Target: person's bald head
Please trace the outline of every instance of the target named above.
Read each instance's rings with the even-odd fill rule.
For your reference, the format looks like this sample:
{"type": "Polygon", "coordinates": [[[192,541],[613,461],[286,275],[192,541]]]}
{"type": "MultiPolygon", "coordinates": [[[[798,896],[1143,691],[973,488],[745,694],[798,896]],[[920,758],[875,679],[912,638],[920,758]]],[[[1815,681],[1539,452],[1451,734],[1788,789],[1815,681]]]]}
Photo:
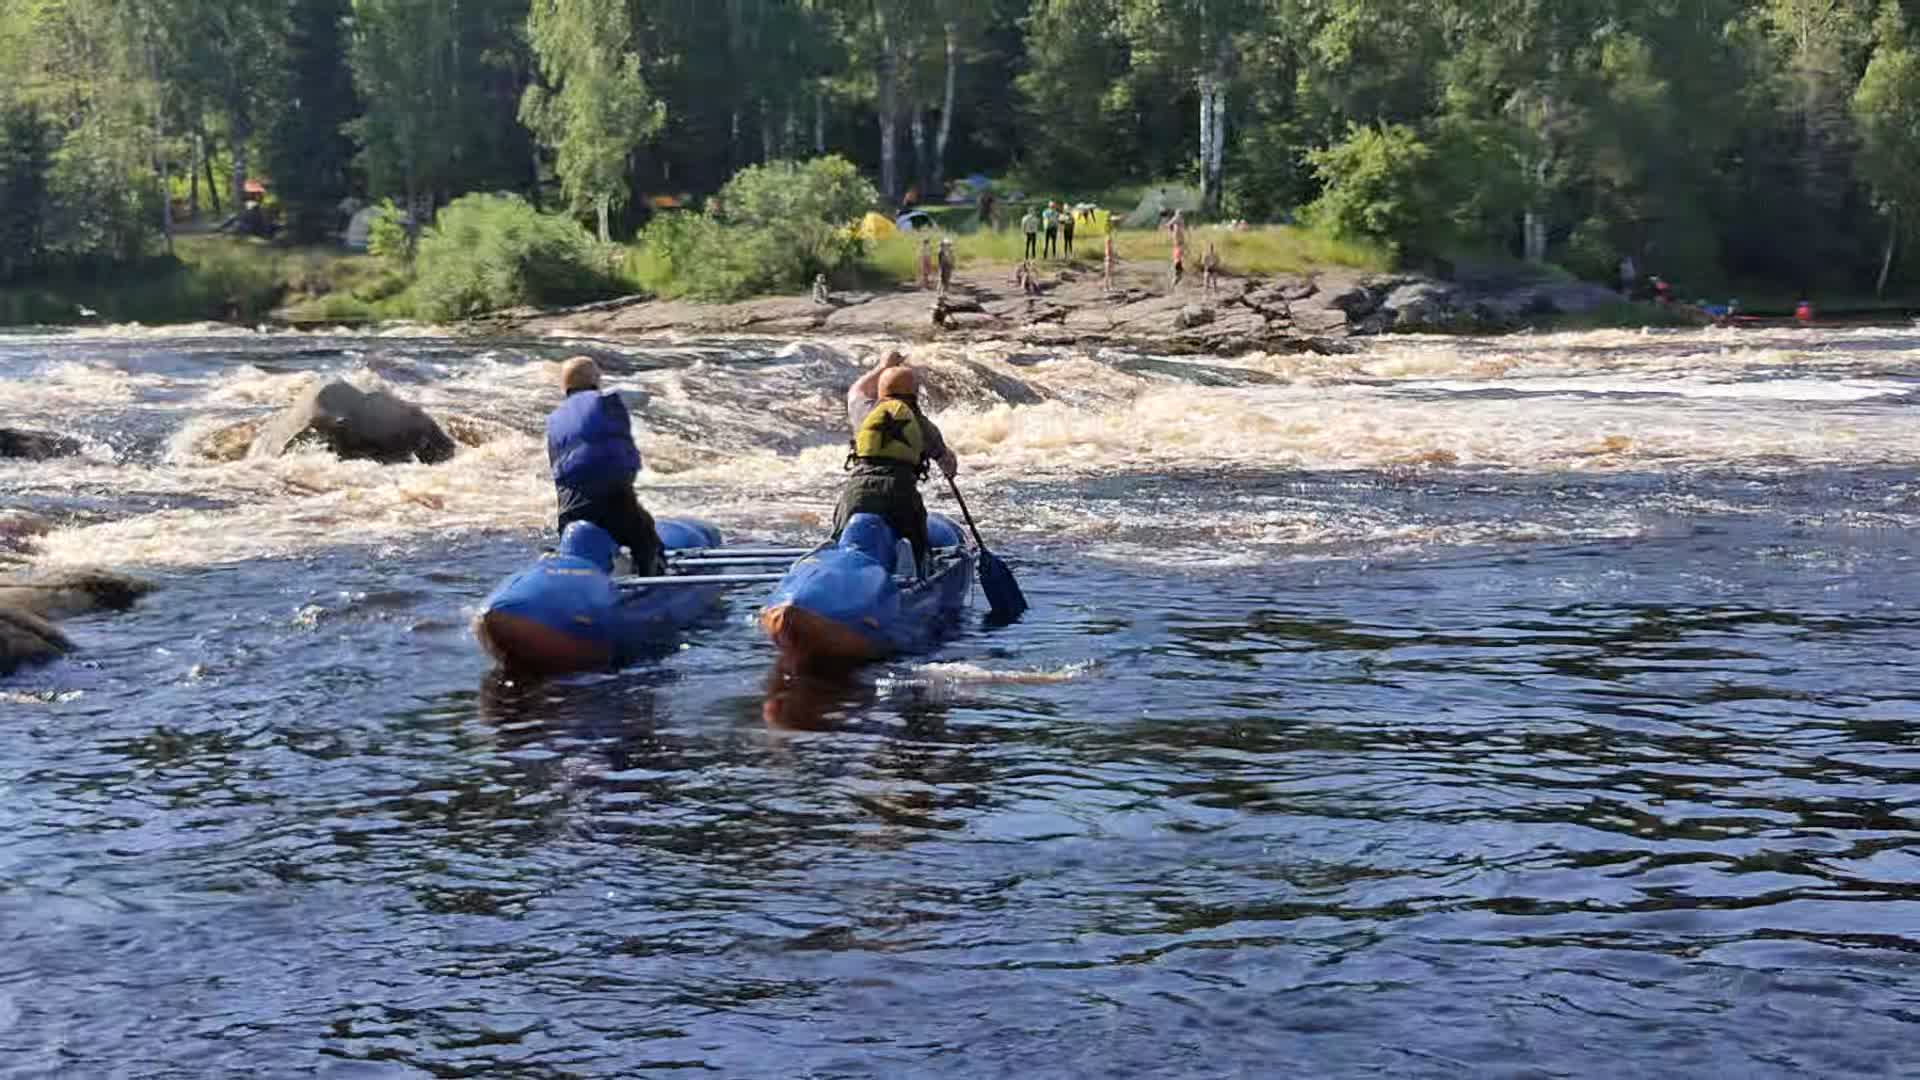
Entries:
{"type": "Polygon", "coordinates": [[[594,360],[586,356],[576,356],[564,361],[561,370],[561,380],[564,393],[571,394],[578,391],[599,389],[601,381],[601,372],[594,360]]]}
{"type": "Polygon", "coordinates": [[[917,393],[917,379],[912,368],[901,366],[889,368],[883,372],[878,381],[877,388],[880,397],[911,397],[917,393]]]}

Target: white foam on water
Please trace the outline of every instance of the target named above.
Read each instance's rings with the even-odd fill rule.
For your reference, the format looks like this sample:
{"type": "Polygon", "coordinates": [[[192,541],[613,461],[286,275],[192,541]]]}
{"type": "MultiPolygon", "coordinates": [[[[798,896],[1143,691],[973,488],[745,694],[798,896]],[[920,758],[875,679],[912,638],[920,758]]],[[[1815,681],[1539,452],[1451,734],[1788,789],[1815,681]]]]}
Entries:
{"type": "MultiPolygon", "coordinates": [[[[1910,332],[1604,332],[1487,339],[1390,338],[1343,356],[1273,354],[1135,362],[1121,354],[1035,349],[1012,343],[910,347],[925,382],[923,400],[962,459],[961,481],[976,512],[1000,532],[1073,541],[1107,557],[1218,561],[1343,545],[1361,552],[1524,539],[1631,537],[1641,527],[1632,512],[1590,507],[1576,517],[1474,523],[1397,520],[1393,514],[1209,500],[1176,508],[1189,539],[1161,547],[1168,509],[1130,497],[1091,512],[1075,493],[1116,476],[1364,471],[1417,479],[1426,470],[1484,470],[1528,475],[1905,464],[1920,462],[1920,430],[1901,407],[1915,388],[1884,373],[1920,367],[1920,336],[1910,332]],[[1183,364],[1246,379],[1246,386],[1202,385],[1183,376],[1183,364]],[[1059,485],[1060,500],[1034,499],[1034,481],[1059,485]]],[[[86,354],[92,338],[167,340],[149,331],[62,334],[35,377],[0,381],[0,420],[47,418],[20,426],[62,429],[104,422],[156,390],[170,399],[148,407],[170,425],[159,461],[118,461],[109,447],[90,446],[80,458],[4,465],[0,493],[174,498],[231,505],[163,510],[100,524],[57,528],[38,542],[43,563],[192,565],[292,555],[343,543],[410,552],[447,535],[493,530],[549,531],[554,507],[541,426],[558,399],[555,365],[491,347],[457,358],[410,355],[409,338],[445,336],[422,327],[329,342],[348,351],[327,371],[284,371],[269,362],[187,367],[177,376],[130,373],[86,354]],[[271,460],[246,457],[255,426],[326,377],[392,392],[429,410],[464,445],[449,463],[385,467],[308,452],[271,460]]],[[[804,340],[745,364],[727,347],[693,344],[671,353],[672,366],[609,371],[607,386],[627,394],[644,460],[640,494],[655,514],[705,516],[733,534],[812,536],[825,529],[845,471],[845,391],[883,341],[804,340]]],[[[249,331],[194,328],[191,335],[272,339],[249,331]]],[[[952,512],[939,482],[928,485],[931,508],[952,512]]],[[[627,346],[636,359],[658,364],[661,350],[627,346]]]]}
{"type": "Polygon", "coordinates": [[[1707,400],[1738,400],[1792,402],[1848,402],[1913,396],[1920,384],[1881,379],[1777,379],[1757,381],[1723,382],[1681,378],[1660,380],[1644,378],[1597,376],[1581,378],[1494,379],[1485,381],[1457,380],[1418,380],[1396,384],[1399,390],[1480,393],[1493,390],[1522,394],[1585,395],[1655,395],[1707,400]]]}
{"type": "Polygon", "coordinates": [[[1005,684],[1009,686],[1044,686],[1058,682],[1074,682],[1100,671],[1100,661],[1089,660],[1049,669],[997,669],[973,663],[917,663],[908,671],[922,680],[937,680],[954,684],[1005,684]]]}

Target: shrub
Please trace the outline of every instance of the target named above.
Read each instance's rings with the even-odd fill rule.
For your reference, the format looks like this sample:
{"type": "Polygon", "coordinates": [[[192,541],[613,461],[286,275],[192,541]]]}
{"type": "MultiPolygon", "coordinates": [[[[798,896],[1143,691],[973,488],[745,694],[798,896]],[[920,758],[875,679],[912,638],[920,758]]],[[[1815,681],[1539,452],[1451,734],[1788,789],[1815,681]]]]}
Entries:
{"type": "Polygon", "coordinates": [[[452,319],[519,305],[549,305],[581,302],[613,295],[618,289],[608,272],[609,257],[571,217],[543,214],[517,196],[469,194],[444,208],[436,225],[426,230],[418,244],[415,294],[419,313],[429,319],[452,319]]]}
{"type": "Polygon", "coordinates": [[[820,224],[841,227],[876,206],[878,193],[859,173],[855,166],[842,157],[833,155],[806,162],[775,161],[742,169],[722,188],[714,216],[724,224],[754,228],[775,228],[820,224]]]}
{"type": "Polygon", "coordinates": [[[1408,126],[1393,124],[1382,126],[1353,126],[1342,143],[1309,153],[1309,160],[1324,185],[1322,195],[1307,209],[1311,222],[1338,237],[1374,243],[1396,253],[1426,246],[1429,229],[1422,209],[1429,205],[1427,170],[1433,152],[1408,126]]]}
{"type": "Polygon", "coordinates": [[[625,270],[648,290],[662,295],[730,299],[759,293],[802,290],[817,273],[834,274],[859,259],[863,246],[848,224],[877,203],[877,193],[847,160],[834,156],[803,163],[779,161],[743,169],[717,194],[711,214],[671,213],[658,218],[639,235],[640,252],[629,261],[625,270]]]}
{"type": "Polygon", "coordinates": [[[369,254],[385,259],[397,267],[404,267],[412,261],[413,250],[406,223],[406,214],[389,198],[382,201],[370,217],[367,241],[369,254]]]}

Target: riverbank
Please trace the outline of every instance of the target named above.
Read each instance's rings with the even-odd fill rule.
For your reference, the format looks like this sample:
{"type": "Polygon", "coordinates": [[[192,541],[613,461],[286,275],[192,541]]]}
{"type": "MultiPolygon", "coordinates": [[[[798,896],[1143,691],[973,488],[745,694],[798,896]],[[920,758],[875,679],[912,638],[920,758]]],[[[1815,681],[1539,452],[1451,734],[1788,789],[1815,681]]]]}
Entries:
{"type": "MultiPolygon", "coordinates": [[[[325,246],[289,248],[258,239],[207,232],[185,232],[175,237],[172,254],[156,256],[133,265],[96,270],[75,268],[48,278],[0,287],[0,326],[141,323],[151,325],[212,321],[251,324],[328,297],[368,296],[377,301],[398,292],[405,286],[381,259],[325,246]]],[[[403,318],[411,313],[400,307],[376,312],[370,303],[365,310],[381,318],[403,318]]]]}
{"type": "Polygon", "coordinates": [[[1603,324],[1627,315],[1638,325],[1697,324],[1690,314],[1625,303],[1610,289],[1508,266],[1452,280],[1338,267],[1268,275],[1221,274],[1212,290],[1195,271],[1174,287],[1162,265],[1138,260],[1120,264],[1110,289],[1099,269],[1044,264],[1030,293],[1003,266],[958,271],[944,299],[936,290],[902,286],[830,292],[824,300],[790,295],[720,304],[632,297],[557,311],[524,309],[497,313],[475,323],[535,335],[628,338],[680,333],[888,335],[914,340],[1014,340],[1038,346],[1108,346],[1142,348],[1164,353],[1232,355],[1253,352],[1345,352],[1344,338],[1394,332],[1504,332],[1580,319],[1603,324]]]}
{"type": "MultiPolygon", "coordinates": [[[[1307,231],[1277,227],[1240,233],[1199,230],[1222,245],[1224,268],[1210,291],[1193,258],[1179,287],[1170,283],[1161,237],[1131,231],[1117,234],[1120,257],[1110,289],[1088,242],[1076,260],[1038,260],[1031,292],[1015,281],[1017,239],[1006,233],[960,236],[960,265],[945,300],[913,280],[917,242],[903,236],[871,245],[850,288],[830,289],[824,303],[806,295],[779,295],[724,302],[646,296],[621,274],[612,280],[634,294],[565,309],[516,308],[470,319],[473,328],[571,336],[643,337],[682,333],[775,334],[879,334],[919,340],[1012,339],[1039,346],[1112,345],[1175,353],[1235,354],[1251,351],[1340,351],[1343,338],[1391,332],[1499,333],[1520,330],[1699,324],[1703,317],[1688,309],[1624,303],[1615,292],[1547,269],[1500,260],[1453,266],[1448,279],[1386,270],[1362,250],[1331,246],[1307,231]]],[[[272,321],[303,326],[372,324],[414,318],[409,279],[382,259],[321,248],[285,249],[262,241],[215,235],[179,236],[174,257],[153,260],[142,271],[0,289],[0,325],[272,321]]]]}

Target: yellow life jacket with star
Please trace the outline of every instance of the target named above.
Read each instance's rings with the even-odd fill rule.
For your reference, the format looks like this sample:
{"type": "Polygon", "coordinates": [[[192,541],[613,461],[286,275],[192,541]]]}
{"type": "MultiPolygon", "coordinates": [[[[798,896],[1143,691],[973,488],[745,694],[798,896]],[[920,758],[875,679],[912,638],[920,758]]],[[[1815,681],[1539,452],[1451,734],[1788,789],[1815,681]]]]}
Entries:
{"type": "Polygon", "coordinates": [[[862,421],[853,439],[852,461],[916,470],[923,468],[926,460],[926,440],[922,423],[911,403],[897,398],[888,398],[878,402],[862,421]]]}

